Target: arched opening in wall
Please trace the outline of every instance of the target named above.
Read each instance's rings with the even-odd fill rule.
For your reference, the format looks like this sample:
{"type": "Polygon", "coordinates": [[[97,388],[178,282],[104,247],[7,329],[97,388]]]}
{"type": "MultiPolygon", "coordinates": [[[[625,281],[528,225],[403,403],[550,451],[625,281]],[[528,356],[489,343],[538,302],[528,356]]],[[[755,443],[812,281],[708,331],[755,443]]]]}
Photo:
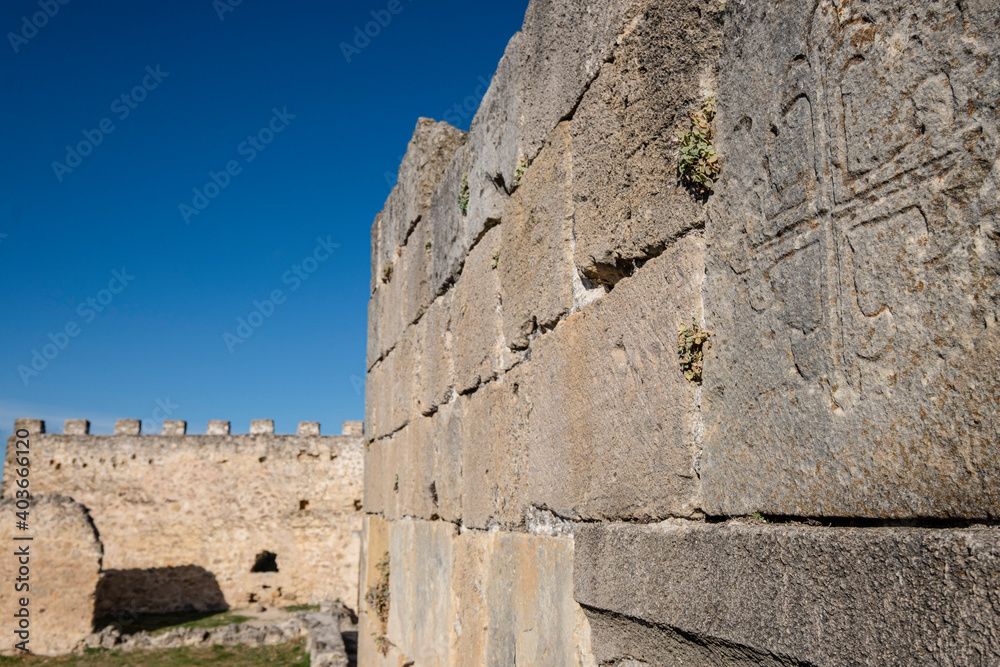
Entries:
{"type": "Polygon", "coordinates": [[[276,560],[278,556],[274,553],[266,550],[257,554],[254,565],[251,569],[251,573],[274,572],[278,572],[279,571],[276,560]]]}
{"type": "Polygon", "coordinates": [[[130,634],[143,630],[149,631],[196,620],[228,610],[229,606],[214,574],[202,567],[194,565],[140,569],[108,570],[103,573],[98,583],[95,595],[94,631],[114,625],[124,634],[130,634]]]}

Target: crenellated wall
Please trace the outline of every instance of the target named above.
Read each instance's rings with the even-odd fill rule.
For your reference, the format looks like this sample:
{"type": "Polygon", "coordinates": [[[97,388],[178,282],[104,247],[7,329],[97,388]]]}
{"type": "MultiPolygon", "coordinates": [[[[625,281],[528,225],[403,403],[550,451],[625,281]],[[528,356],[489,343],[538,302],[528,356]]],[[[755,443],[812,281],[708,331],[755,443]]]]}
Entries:
{"type": "MultiPolygon", "coordinates": [[[[344,436],[321,436],[318,422],[301,422],[296,435],[275,435],[273,420],[253,420],[249,435],[231,435],[228,422],[210,421],[207,435],[186,434],[185,421],[165,421],[162,435],[141,435],[139,420],[118,420],[114,435],[90,435],[86,420],[67,420],[62,434],[47,433],[41,420],[18,420],[17,426],[32,432],[31,493],[68,495],[88,509],[104,547],[103,570],[96,594],[96,615],[247,607],[256,604],[284,606],[340,599],[352,605],[357,598],[358,561],[361,520],[363,441],[360,422],[344,422],[344,436]],[[275,555],[276,571],[268,565],[265,551],[275,555]]],[[[12,496],[14,440],[10,440],[1,495],[12,496]]]]}
{"type": "Polygon", "coordinates": [[[365,528],[361,591],[360,665],[789,665],[992,664],[1000,661],[1000,486],[1000,349],[996,319],[1000,303],[1000,161],[1000,8],[989,2],[773,2],[696,0],[532,0],[521,31],[512,37],[468,133],[420,118],[391,194],[374,222],[366,405],[365,528]],[[686,184],[679,174],[679,150],[692,119],[714,97],[713,142],[722,171],[708,194],[686,184]],[[710,333],[702,377],[684,375],[677,332],[693,323],[710,333]],[[380,619],[373,601],[386,598],[389,613],[380,619]]]}

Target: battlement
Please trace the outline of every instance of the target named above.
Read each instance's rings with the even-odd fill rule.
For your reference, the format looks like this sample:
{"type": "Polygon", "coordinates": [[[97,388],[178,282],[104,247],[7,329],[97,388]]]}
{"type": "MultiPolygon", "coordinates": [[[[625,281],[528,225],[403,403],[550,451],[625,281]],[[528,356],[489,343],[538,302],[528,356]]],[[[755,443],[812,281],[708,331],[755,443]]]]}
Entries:
{"type": "MultiPolygon", "coordinates": [[[[117,419],[113,435],[125,435],[132,436],[143,435],[141,419],[117,419]]],[[[182,420],[163,420],[160,436],[174,436],[201,435],[187,433],[187,422],[182,420]]],[[[62,435],[90,435],[90,421],[83,419],[67,419],[64,423],[62,435]]],[[[44,420],[36,419],[16,419],[15,424],[15,432],[23,428],[33,434],[46,434],[46,424],[44,420]]],[[[251,420],[249,435],[287,435],[274,433],[274,420],[251,420]]],[[[231,422],[222,420],[210,420],[207,425],[205,435],[231,435],[231,422]]],[[[340,436],[362,436],[364,432],[364,421],[343,421],[340,436]]],[[[320,422],[304,421],[298,424],[296,436],[321,436],[320,422]]]]}

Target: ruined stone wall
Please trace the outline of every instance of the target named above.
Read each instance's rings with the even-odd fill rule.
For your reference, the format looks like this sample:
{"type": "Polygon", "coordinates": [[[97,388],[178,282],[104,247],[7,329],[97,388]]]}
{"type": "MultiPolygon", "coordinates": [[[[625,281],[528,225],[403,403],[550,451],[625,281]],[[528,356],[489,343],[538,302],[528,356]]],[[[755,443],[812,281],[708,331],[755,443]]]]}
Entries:
{"type": "Polygon", "coordinates": [[[986,0],[764,2],[760,0],[532,0],[522,30],[511,39],[468,134],[428,119],[419,120],[394,188],[373,226],[368,361],[364,539],[360,662],[364,665],[700,665],[995,664],[1000,661],[1000,456],[1000,328],[1000,228],[997,223],[1000,130],[1000,5],[986,0]],[[684,134],[714,96],[713,141],[723,167],[711,193],[686,184],[677,167],[684,134]],[[693,323],[711,333],[702,376],[682,372],[677,330],[693,323]]]}
{"type": "Polygon", "coordinates": [[[17,645],[39,655],[60,655],[79,647],[84,638],[91,633],[95,606],[95,597],[102,561],[102,546],[87,509],[67,496],[34,495],[27,516],[28,530],[17,529],[15,498],[6,498],[0,501],[0,542],[3,546],[0,567],[3,584],[0,588],[0,617],[2,621],[0,654],[20,653],[17,645]],[[22,627],[21,620],[27,620],[27,628],[22,627]]]}
{"type": "MultiPolygon", "coordinates": [[[[254,421],[249,435],[229,435],[229,422],[210,422],[208,435],[187,435],[185,422],[164,422],[164,435],[140,435],[138,420],[119,420],[115,435],[89,435],[86,421],[67,421],[63,434],[45,434],[43,421],[19,420],[32,434],[32,493],[68,495],[88,509],[104,546],[103,574],[97,591],[96,612],[99,617],[122,612],[161,612],[190,609],[205,610],[259,604],[281,606],[316,603],[339,598],[351,605],[356,600],[361,516],[363,444],[359,423],[345,422],[345,436],[323,436],[315,422],[302,422],[297,435],[276,435],[270,420],[254,421]],[[275,569],[257,557],[266,552],[274,554],[275,569]]],[[[2,489],[4,498],[12,496],[14,446],[10,441],[2,489]]]]}

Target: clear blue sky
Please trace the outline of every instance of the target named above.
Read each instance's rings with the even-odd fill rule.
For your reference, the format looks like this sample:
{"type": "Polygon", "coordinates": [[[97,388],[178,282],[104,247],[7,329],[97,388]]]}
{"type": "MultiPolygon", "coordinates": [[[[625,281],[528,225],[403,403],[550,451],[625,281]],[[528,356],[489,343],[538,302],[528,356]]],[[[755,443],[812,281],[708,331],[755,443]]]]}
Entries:
{"type": "Polygon", "coordinates": [[[187,420],[190,433],[203,433],[208,419],[230,419],[234,433],[246,433],[253,418],[275,418],[277,432],[293,433],[298,420],[320,420],[326,433],[338,433],[341,420],[362,419],[371,222],[390,191],[401,156],[419,115],[451,120],[466,130],[484,80],[489,80],[509,38],[520,26],[528,0],[476,2],[412,0],[357,2],[263,1],[187,0],[165,2],[6,0],[0,6],[0,88],[2,92],[0,144],[0,276],[5,320],[0,329],[0,431],[6,439],[17,416],[45,418],[48,432],[61,432],[64,418],[89,418],[95,433],[111,433],[114,418],[142,418],[146,432],[164,417],[187,420]],[[263,304],[276,289],[282,294],[269,317],[252,315],[255,300],[263,304]],[[386,25],[368,25],[368,43],[355,32],[378,18],[386,25]],[[240,317],[260,326],[237,330],[240,317]]]}

